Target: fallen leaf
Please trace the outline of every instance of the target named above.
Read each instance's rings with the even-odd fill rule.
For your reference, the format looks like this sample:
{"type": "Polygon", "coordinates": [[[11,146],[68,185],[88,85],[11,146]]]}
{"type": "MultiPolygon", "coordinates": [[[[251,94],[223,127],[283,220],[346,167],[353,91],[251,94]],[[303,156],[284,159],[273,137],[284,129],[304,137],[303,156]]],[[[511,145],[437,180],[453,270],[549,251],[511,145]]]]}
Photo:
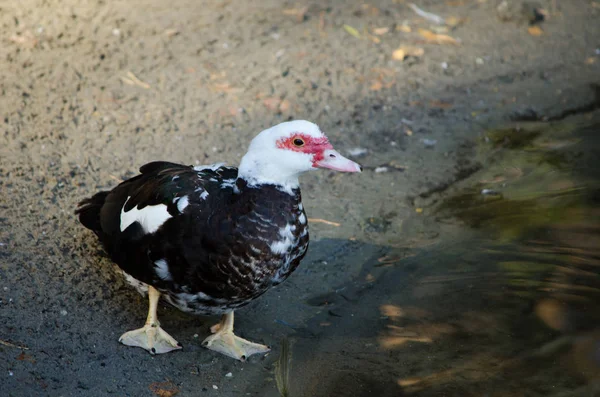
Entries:
{"type": "Polygon", "coordinates": [[[534,26],[530,26],[528,29],[528,33],[533,36],[541,36],[543,33],[543,31],[539,26],[535,25],[534,26]]]}
{"type": "Polygon", "coordinates": [[[125,84],[132,85],[136,85],[142,88],[146,89],[150,89],[151,87],[149,84],[141,80],[130,71],[129,70],[126,74],[127,77],[121,77],[121,79],[125,84]]]}
{"type": "Polygon", "coordinates": [[[279,112],[283,113],[288,111],[290,109],[291,105],[290,101],[286,99],[282,99],[275,97],[264,98],[263,103],[268,109],[275,112],[279,112]]]}
{"type": "Polygon", "coordinates": [[[292,16],[296,16],[298,22],[302,22],[308,9],[308,7],[303,7],[301,8],[297,8],[287,9],[283,10],[283,14],[292,16]]]}
{"type": "Polygon", "coordinates": [[[383,83],[379,80],[375,80],[369,88],[372,91],[378,91],[382,89],[383,87],[383,83]]]}
{"type": "Polygon", "coordinates": [[[433,100],[431,101],[430,102],[430,106],[432,107],[444,109],[449,109],[453,107],[452,103],[439,100],[433,100]]]}
{"type": "Polygon", "coordinates": [[[460,43],[458,40],[450,36],[443,34],[437,34],[431,31],[424,29],[419,29],[418,32],[427,42],[437,44],[442,44],[459,45],[460,43]]]}
{"type": "Polygon", "coordinates": [[[410,26],[404,24],[402,25],[398,25],[396,28],[397,31],[402,31],[400,32],[408,33],[412,32],[412,30],[410,26]]]}
{"type": "Polygon", "coordinates": [[[19,361],[26,361],[32,363],[36,363],[36,361],[32,356],[28,355],[23,352],[21,352],[21,354],[15,358],[19,361]]]}
{"type": "Polygon", "coordinates": [[[224,82],[222,83],[215,83],[210,85],[211,90],[217,92],[223,92],[227,93],[236,90],[235,88],[231,86],[228,82],[224,82]]]}
{"type": "Polygon", "coordinates": [[[39,40],[35,36],[30,30],[26,30],[23,34],[15,34],[10,37],[9,40],[15,43],[23,46],[27,48],[33,48],[37,46],[39,40]]]}
{"type": "Polygon", "coordinates": [[[594,64],[596,62],[596,58],[592,57],[588,57],[585,61],[585,64],[590,65],[594,64]]]}
{"type": "Polygon", "coordinates": [[[170,28],[172,29],[166,29],[164,32],[164,33],[167,37],[171,37],[175,36],[179,34],[179,31],[176,29],[170,28]]]}
{"type": "Polygon", "coordinates": [[[349,25],[345,24],[343,26],[344,28],[348,33],[356,38],[360,38],[361,37],[360,33],[356,29],[349,25]]]}
{"type": "Polygon", "coordinates": [[[405,128],[405,133],[407,136],[411,136],[413,135],[413,131],[411,129],[407,128],[405,128]]]}
{"type": "Polygon", "coordinates": [[[389,304],[385,304],[380,307],[381,314],[384,316],[389,317],[403,317],[405,314],[402,308],[399,307],[394,305],[389,304]]]}
{"type": "Polygon", "coordinates": [[[285,99],[280,103],[279,107],[279,111],[283,112],[287,112],[290,108],[290,102],[286,99],[285,99]]]}
{"type": "Polygon", "coordinates": [[[413,57],[420,57],[424,55],[424,49],[419,47],[411,46],[401,46],[392,53],[392,58],[395,60],[399,60],[401,61],[410,56],[413,57]]]}
{"type": "Polygon", "coordinates": [[[378,8],[369,4],[363,4],[362,6],[363,10],[365,10],[368,15],[373,16],[378,16],[380,11],[379,10],[378,8]]]}
{"type": "Polygon", "coordinates": [[[466,18],[460,18],[452,16],[449,17],[445,19],[446,25],[452,28],[456,28],[457,26],[461,25],[466,22],[466,18]]]}
{"type": "Polygon", "coordinates": [[[414,210],[418,213],[422,213],[423,212],[423,208],[417,208],[414,210]]]}
{"type": "Polygon", "coordinates": [[[384,35],[388,33],[389,31],[389,27],[382,27],[380,28],[375,28],[373,29],[373,33],[376,35],[384,35]]]}
{"type": "Polygon", "coordinates": [[[368,38],[372,41],[377,44],[379,44],[381,41],[378,37],[370,35],[368,35],[368,38]]]}
{"type": "Polygon", "coordinates": [[[149,385],[149,389],[156,395],[160,397],[170,397],[174,396],[179,393],[179,389],[170,381],[164,382],[155,382],[149,385]]]}

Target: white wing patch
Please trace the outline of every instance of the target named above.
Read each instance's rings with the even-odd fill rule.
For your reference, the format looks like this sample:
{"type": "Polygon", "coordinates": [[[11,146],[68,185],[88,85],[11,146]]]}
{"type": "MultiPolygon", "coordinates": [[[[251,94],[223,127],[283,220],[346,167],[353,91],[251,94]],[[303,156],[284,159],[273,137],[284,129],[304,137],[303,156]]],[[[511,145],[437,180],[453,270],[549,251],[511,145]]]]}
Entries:
{"type": "Polygon", "coordinates": [[[138,222],[146,233],[153,233],[172,216],[168,213],[166,205],[162,204],[151,206],[147,206],[140,210],[137,207],[137,206],[128,211],[123,211],[130,197],[128,197],[121,211],[120,220],[120,230],[123,231],[128,227],[135,222],[138,222]]]}
{"type": "Polygon", "coordinates": [[[177,207],[179,211],[179,212],[183,213],[184,209],[188,206],[189,202],[189,200],[187,196],[182,196],[177,202],[177,207]]]}
{"type": "Polygon", "coordinates": [[[154,262],[155,267],[155,271],[159,278],[168,281],[172,280],[172,277],[169,271],[168,264],[165,259],[161,259],[154,262]]]}

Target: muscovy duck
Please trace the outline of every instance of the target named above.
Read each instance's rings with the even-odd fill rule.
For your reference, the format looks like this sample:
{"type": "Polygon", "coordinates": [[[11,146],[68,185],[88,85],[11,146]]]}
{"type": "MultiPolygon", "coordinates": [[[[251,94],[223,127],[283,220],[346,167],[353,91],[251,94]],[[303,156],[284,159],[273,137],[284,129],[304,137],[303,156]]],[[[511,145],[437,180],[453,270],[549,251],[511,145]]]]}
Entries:
{"type": "Polygon", "coordinates": [[[153,162],[140,167],[141,174],[125,181],[110,191],[102,191],[80,202],[76,212],[81,223],[96,234],[113,261],[119,266],[128,282],[149,299],[149,312],[144,327],[124,333],[118,340],[126,345],[141,347],[154,354],[180,349],[181,345],[161,328],[157,316],[157,305],[160,298],[183,311],[203,315],[222,315],[221,322],[211,328],[212,334],[202,342],[205,347],[242,361],[253,354],[267,352],[269,347],[237,337],[233,332],[233,313],[288,277],[297,267],[307,251],[309,239],[307,220],[302,204],[298,178],[305,171],[324,168],[345,172],[361,172],[361,166],[337,153],[317,125],[303,120],[282,123],[261,132],[252,141],[238,168],[218,164],[194,167],[166,162],[153,162]]]}

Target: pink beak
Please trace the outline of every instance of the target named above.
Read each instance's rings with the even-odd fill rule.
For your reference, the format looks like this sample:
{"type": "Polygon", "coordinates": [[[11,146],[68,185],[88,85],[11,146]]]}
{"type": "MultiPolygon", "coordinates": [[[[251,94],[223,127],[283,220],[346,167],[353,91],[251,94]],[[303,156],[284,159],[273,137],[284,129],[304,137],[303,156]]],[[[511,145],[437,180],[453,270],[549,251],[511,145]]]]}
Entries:
{"type": "Polygon", "coordinates": [[[315,162],[316,167],[332,169],[332,170],[344,172],[361,172],[363,168],[359,164],[346,158],[336,151],[332,149],[328,149],[323,152],[323,159],[315,162]]]}

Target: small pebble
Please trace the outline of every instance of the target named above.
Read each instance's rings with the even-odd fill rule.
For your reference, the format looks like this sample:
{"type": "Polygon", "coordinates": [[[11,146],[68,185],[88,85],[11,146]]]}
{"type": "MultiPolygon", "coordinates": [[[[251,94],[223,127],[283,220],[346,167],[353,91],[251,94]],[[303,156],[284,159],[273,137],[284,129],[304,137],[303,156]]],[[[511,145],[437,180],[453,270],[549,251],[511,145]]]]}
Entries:
{"type": "Polygon", "coordinates": [[[119,36],[120,34],[120,30],[117,28],[115,28],[112,30],[112,34],[115,36],[119,36]]]}
{"type": "Polygon", "coordinates": [[[374,173],[384,173],[389,171],[388,167],[376,167],[374,171],[376,172],[374,173]]]}
{"type": "Polygon", "coordinates": [[[11,376],[15,375],[14,374],[12,371],[8,371],[8,375],[11,376]]]}
{"type": "Polygon", "coordinates": [[[227,377],[231,378],[233,375],[231,372],[228,373],[224,376],[227,377]]]}
{"type": "Polygon", "coordinates": [[[491,189],[482,189],[481,192],[482,195],[498,195],[498,192],[491,189]]]}
{"type": "Polygon", "coordinates": [[[218,390],[218,386],[216,385],[212,385],[212,388],[216,390],[218,390]]]}
{"type": "Polygon", "coordinates": [[[436,145],[437,141],[438,140],[432,139],[422,138],[421,141],[426,147],[432,147],[436,145]]]}
{"type": "Polygon", "coordinates": [[[441,65],[442,69],[446,70],[447,68],[448,70],[449,64],[446,62],[442,62],[441,65]]]}
{"type": "Polygon", "coordinates": [[[65,316],[69,313],[64,309],[63,308],[60,312],[60,314],[63,316],[65,316]]]}
{"type": "Polygon", "coordinates": [[[198,334],[194,334],[193,336],[194,338],[198,338],[200,336],[198,334]]]}
{"type": "Polygon", "coordinates": [[[354,157],[360,157],[365,155],[368,153],[368,149],[364,148],[357,147],[355,148],[350,149],[346,152],[348,152],[349,156],[354,157]]]}
{"type": "Polygon", "coordinates": [[[477,65],[482,65],[484,64],[484,60],[482,58],[478,57],[475,61],[477,65]]]}

